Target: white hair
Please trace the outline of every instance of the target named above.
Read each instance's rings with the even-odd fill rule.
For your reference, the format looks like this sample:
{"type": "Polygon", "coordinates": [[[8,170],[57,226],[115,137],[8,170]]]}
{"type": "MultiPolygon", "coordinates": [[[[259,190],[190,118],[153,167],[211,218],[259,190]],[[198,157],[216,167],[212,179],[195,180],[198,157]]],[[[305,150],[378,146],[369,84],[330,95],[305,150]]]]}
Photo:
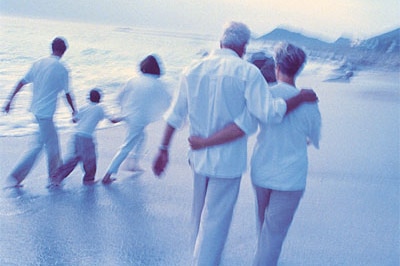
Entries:
{"type": "Polygon", "coordinates": [[[250,38],[251,33],[249,29],[244,23],[238,22],[230,22],[225,25],[223,34],[220,40],[221,44],[222,45],[226,47],[236,48],[247,44],[250,38]]]}

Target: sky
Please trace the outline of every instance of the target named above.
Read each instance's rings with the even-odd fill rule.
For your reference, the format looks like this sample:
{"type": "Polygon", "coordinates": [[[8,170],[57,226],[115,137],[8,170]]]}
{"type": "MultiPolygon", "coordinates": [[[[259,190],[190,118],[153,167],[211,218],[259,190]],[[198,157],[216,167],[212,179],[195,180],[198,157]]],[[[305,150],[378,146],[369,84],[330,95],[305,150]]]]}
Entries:
{"type": "Polygon", "coordinates": [[[113,24],[126,27],[145,27],[202,34],[219,35],[225,22],[234,20],[246,23],[255,35],[259,36],[267,33],[278,27],[281,27],[303,33],[308,36],[317,37],[326,41],[334,41],[341,36],[353,39],[366,39],[392,30],[400,27],[400,0],[394,0],[199,0],[195,1],[181,0],[57,0],[0,0],[0,14],[4,16],[23,16],[39,18],[81,21],[92,23],[98,23],[113,24]]]}

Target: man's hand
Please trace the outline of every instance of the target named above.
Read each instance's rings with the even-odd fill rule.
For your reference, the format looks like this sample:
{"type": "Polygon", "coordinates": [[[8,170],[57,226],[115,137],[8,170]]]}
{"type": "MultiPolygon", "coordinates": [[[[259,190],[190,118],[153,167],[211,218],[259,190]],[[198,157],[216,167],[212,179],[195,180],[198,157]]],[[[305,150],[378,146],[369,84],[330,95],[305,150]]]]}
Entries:
{"type": "Polygon", "coordinates": [[[80,120],[77,118],[77,114],[79,114],[75,111],[73,111],[72,114],[72,122],[74,123],[76,123],[80,120]]]}
{"type": "Polygon", "coordinates": [[[311,89],[301,89],[300,94],[302,98],[303,102],[313,102],[318,101],[318,98],[315,92],[311,89]]]}
{"type": "Polygon", "coordinates": [[[201,137],[195,136],[190,136],[188,139],[190,145],[192,150],[198,150],[206,147],[205,139],[201,137]]]}
{"type": "Polygon", "coordinates": [[[163,172],[164,172],[169,160],[168,151],[166,150],[162,150],[160,149],[158,154],[153,163],[153,165],[152,169],[154,174],[158,177],[160,177],[163,172]]]}
{"type": "Polygon", "coordinates": [[[286,100],[285,101],[287,106],[286,113],[287,114],[289,113],[295,109],[300,105],[303,103],[308,102],[314,102],[318,101],[318,98],[315,92],[311,89],[301,89],[299,94],[293,97],[286,100]]]}

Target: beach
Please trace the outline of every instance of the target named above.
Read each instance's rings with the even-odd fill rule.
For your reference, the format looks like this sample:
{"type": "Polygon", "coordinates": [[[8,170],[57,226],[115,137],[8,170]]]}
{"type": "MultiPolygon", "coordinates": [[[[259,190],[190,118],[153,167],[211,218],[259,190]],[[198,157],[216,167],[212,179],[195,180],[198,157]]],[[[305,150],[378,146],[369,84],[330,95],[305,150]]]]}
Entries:
{"type": "MultiPolygon", "coordinates": [[[[5,179],[19,158],[28,147],[32,136],[0,137],[0,174],[0,265],[189,265],[191,256],[190,219],[192,188],[192,174],[187,162],[187,127],[175,133],[170,152],[170,163],[164,176],[160,179],[154,177],[151,168],[164,127],[164,121],[158,121],[147,128],[148,136],[145,156],[142,161],[143,173],[137,174],[120,169],[116,182],[106,186],[100,182],[92,186],[82,186],[83,171],[78,166],[59,189],[47,189],[46,159],[43,154],[21,188],[5,188],[5,179]]],[[[309,148],[309,172],[306,191],[284,244],[279,265],[399,265],[400,217],[399,172],[399,135],[400,116],[399,73],[365,71],[359,73],[348,83],[326,83],[312,75],[299,76],[298,87],[313,87],[317,93],[323,122],[321,146],[320,150],[309,148]]],[[[256,243],[254,197],[248,170],[243,176],[239,195],[230,232],[223,256],[222,265],[251,265],[256,243]]],[[[124,125],[97,129],[98,167],[96,179],[100,179],[125,136],[124,125]]],[[[69,130],[60,133],[61,150],[64,156],[71,134],[69,130]]],[[[255,134],[249,138],[248,150],[250,155],[255,139],[255,134]]]]}

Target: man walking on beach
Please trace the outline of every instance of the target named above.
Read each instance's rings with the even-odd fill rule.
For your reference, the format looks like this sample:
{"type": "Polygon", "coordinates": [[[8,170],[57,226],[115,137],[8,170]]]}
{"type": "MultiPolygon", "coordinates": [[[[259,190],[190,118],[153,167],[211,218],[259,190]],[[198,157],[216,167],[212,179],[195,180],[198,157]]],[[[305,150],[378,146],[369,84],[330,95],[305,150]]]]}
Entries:
{"type": "MultiPolygon", "coordinates": [[[[239,115],[250,113],[252,118],[266,123],[270,121],[281,121],[284,115],[304,101],[316,101],[316,94],[306,90],[298,96],[287,100],[273,98],[268,91],[268,85],[257,67],[241,58],[245,54],[246,46],[250,38],[250,31],[244,23],[231,22],[224,30],[220,43],[221,49],[214,51],[208,56],[188,67],[183,73],[181,77],[178,96],[166,120],[167,124],[159,151],[153,165],[153,171],[158,176],[163,173],[168,162],[168,147],[175,130],[183,125],[188,116],[190,123],[190,134],[198,136],[207,137],[218,131],[234,121],[239,115]]],[[[220,263],[222,253],[227,237],[240,186],[241,177],[246,167],[247,157],[247,138],[243,137],[213,148],[190,151],[189,160],[194,173],[194,186],[192,212],[194,249],[193,258],[193,265],[216,265],[220,263]]]]}
{"type": "Polygon", "coordinates": [[[53,173],[61,163],[59,142],[57,132],[53,121],[53,117],[56,109],[58,95],[61,91],[65,92],[66,98],[74,114],[76,109],[69,91],[69,73],[66,67],[60,61],[67,48],[67,43],[63,38],[57,37],[52,42],[52,52],[51,56],[40,59],[34,63],[28,72],[19,82],[12,93],[4,109],[6,113],[10,112],[12,102],[15,96],[26,84],[33,83],[32,101],[30,110],[34,114],[39,127],[37,138],[31,150],[27,152],[25,156],[17,165],[8,177],[12,186],[19,186],[31,170],[35,162],[43,147],[46,149],[48,164],[48,176],[51,177],[53,173]]]}
{"type": "MultiPolygon", "coordinates": [[[[256,219],[258,238],[258,244],[253,265],[277,265],[283,243],[305,189],[308,164],[307,147],[310,143],[319,148],[321,125],[321,116],[316,102],[303,105],[285,117],[280,124],[267,124],[261,123],[251,161],[251,177],[256,197],[256,219]]],[[[300,92],[295,83],[297,77],[303,68],[306,60],[306,53],[300,48],[288,43],[281,43],[276,49],[275,55],[276,63],[276,74],[278,83],[270,89],[272,96],[286,99],[292,97],[300,92]]],[[[247,124],[235,119],[235,124],[229,126],[207,138],[190,137],[189,141],[193,149],[199,149],[209,147],[209,142],[223,143],[224,135],[232,135],[231,131],[238,131],[237,127],[243,128],[247,124]]]]}

